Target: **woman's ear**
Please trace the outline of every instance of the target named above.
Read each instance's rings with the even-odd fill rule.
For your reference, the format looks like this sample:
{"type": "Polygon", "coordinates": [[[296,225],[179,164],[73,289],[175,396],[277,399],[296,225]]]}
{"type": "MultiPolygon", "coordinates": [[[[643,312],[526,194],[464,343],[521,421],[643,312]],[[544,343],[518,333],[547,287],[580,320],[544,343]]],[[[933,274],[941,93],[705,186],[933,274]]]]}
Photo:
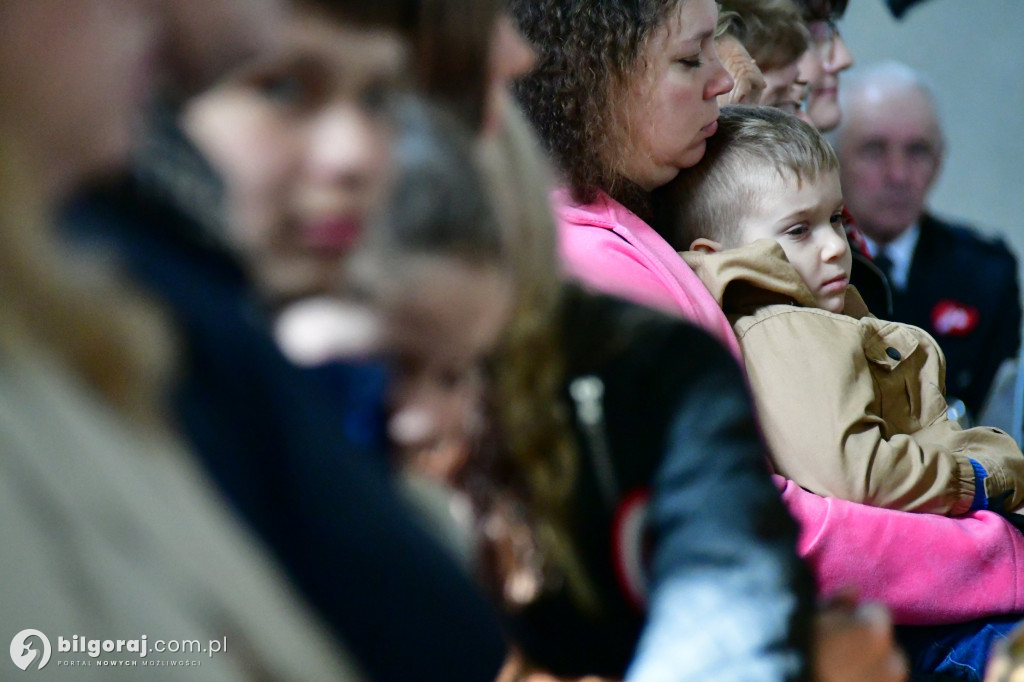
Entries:
{"type": "Polygon", "coordinates": [[[715,253],[724,250],[721,244],[716,241],[701,237],[694,240],[691,244],[689,250],[696,252],[708,254],[715,253]]]}

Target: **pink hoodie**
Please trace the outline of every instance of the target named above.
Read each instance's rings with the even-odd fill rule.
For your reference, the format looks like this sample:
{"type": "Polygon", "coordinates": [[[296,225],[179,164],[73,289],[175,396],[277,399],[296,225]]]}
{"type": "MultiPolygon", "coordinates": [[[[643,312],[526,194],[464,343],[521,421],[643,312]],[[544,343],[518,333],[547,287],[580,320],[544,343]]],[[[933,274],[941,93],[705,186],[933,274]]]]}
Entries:
{"type": "MultiPolygon", "coordinates": [[[[992,615],[1024,611],[1024,536],[998,515],[983,511],[957,518],[893,511],[815,495],[776,475],[784,501],[801,527],[797,550],[817,576],[820,593],[827,596],[852,587],[860,597],[888,605],[897,624],[940,624],[960,622],[992,615]]],[[[576,205],[564,190],[555,191],[553,199],[559,223],[560,251],[568,274],[596,290],[681,315],[718,337],[739,358],[739,348],[728,321],[707,289],[671,246],[640,218],[603,192],[589,205],[576,205]]]]}

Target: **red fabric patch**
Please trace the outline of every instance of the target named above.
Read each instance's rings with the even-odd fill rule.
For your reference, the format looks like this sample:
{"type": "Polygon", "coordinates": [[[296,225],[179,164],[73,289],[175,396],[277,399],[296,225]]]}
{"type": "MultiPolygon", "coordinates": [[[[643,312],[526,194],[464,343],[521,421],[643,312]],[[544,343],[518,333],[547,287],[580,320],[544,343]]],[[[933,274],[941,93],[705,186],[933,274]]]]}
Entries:
{"type": "Polygon", "coordinates": [[[621,502],[614,515],[612,531],[612,560],[619,586],[625,597],[638,612],[646,612],[647,600],[647,588],[646,569],[650,549],[647,540],[647,512],[651,493],[645,487],[631,491],[621,502]]]}
{"type": "Polygon", "coordinates": [[[980,314],[976,308],[953,300],[942,300],[936,304],[931,313],[931,319],[932,327],[937,335],[961,337],[965,336],[974,330],[979,322],[980,314]]]}
{"type": "Polygon", "coordinates": [[[852,216],[844,206],[843,213],[843,217],[847,236],[853,250],[869,258],[871,258],[869,249],[862,233],[857,226],[852,216]]]}

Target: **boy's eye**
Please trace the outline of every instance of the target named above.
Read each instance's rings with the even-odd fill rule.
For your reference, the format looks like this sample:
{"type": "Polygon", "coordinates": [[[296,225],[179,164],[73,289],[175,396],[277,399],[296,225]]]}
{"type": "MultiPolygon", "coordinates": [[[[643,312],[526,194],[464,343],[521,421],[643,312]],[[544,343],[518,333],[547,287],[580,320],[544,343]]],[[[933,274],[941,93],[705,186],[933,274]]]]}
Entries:
{"type": "Polygon", "coordinates": [[[808,233],[808,229],[807,225],[802,224],[789,227],[785,232],[786,235],[792,237],[802,237],[808,233]]]}
{"type": "Polygon", "coordinates": [[[841,228],[845,228],[845,218],[843,212],[837,212],[830,217],[830,222],[833,226],[841,228]]]}

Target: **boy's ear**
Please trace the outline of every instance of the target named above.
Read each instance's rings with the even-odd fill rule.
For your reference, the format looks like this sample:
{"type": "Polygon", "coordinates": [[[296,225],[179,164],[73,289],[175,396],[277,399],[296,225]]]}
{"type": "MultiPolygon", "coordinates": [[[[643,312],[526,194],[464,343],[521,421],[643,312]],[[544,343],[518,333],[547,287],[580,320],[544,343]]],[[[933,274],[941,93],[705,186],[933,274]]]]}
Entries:
{"type": "Polygon", "coordinates": [[[713,240],[701,237],[696,239],[691,243],[690,248],[691,251],[708,254],[715,253],[724,250],[721,244],[713,240]]]}

